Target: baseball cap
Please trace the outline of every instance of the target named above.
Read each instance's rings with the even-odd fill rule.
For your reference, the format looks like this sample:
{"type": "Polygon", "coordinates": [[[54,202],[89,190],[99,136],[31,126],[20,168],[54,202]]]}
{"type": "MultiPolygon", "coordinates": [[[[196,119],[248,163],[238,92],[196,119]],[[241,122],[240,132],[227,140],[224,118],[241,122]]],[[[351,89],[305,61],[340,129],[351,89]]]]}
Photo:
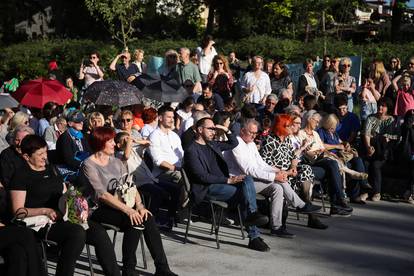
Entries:
{"type": "Polygon", "coordinates": [[[80,111],[75,111],[71,113],[68,116],[68,122],[72,122],[79,123],[84,121],[85,119],[85,118],[84,114],[80,111]]]}

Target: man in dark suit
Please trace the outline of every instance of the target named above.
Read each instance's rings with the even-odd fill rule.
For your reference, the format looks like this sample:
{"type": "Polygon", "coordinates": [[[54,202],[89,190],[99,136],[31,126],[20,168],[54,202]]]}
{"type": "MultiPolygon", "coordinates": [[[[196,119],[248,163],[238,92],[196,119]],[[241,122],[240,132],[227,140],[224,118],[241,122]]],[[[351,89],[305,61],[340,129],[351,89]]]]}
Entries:
{"type": "Polygon", "coordinates": [[[240,203],[244,217],[244,224],[248,226],[249,240],[248,248],[259,251],[269,251],[270,249],[266,243],[260,237],[260,233],[257,227],[268,222],[268,218],[257,212],[256,198],[256,194],[252,177],[243,175],[233,176],[229,176],[229,172],[228,167],[222,155],[222,151],[231,150],[237,146],[238,142],[235,136],[227,133],[228,141],[224,142],[214,141],[215,131],[219,128],[228,133],[228,128],[219,125],[215,125],[211,118],[203,118],[196,123],[196,139],[185,149],[184,160],[184,166],[186,169],[190,180],[192,184],[192,190],[194,198],[196,204],[200,203],[204,198],[208,199],[228,202],[231,206],[240,203]]]}

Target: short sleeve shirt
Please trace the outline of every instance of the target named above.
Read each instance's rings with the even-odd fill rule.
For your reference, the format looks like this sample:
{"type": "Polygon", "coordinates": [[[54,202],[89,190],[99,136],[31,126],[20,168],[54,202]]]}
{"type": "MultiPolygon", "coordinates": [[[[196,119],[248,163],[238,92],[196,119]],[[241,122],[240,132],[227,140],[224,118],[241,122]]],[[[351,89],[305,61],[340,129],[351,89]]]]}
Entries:
{"type": "Polygon", "coordinates": [[[200,82],[201,78],[198,67],[194,64],[190,62],[186,64],[180,63],[178,63],[176,67],[176,71],[179,83],[182,84],[187,80],[189,80],[193,82],[193,83],[200,82]]]}

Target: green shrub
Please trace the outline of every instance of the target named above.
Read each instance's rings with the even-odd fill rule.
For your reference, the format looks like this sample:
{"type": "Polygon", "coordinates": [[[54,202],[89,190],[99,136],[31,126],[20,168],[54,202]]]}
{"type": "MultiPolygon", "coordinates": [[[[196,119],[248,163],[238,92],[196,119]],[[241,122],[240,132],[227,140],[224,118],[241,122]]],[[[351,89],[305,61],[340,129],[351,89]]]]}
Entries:
{"type": "MultiPolygon", "coordinates": [[[[100,63],[107,71],[112,58],[122,50],[114,46],[114,44],[100,41],[84,40],[41,40],[22,43],[0,48],[0,79],[5,80],[17,75],[20,79],[30,79],[40,76],[47,76],[47,65],[50,60],[55,58],[64,74],[74,76],[78,73],[79,67],[82,59],[88,56],[89,52],[96,50],[102,55],[100,63]]],[[[283,59],[289,63],[301,62],[308,57],[322,57],[324,52],[324,40],[320,38],[306,44],[297,40],[280,39],[267,36],[257,36],[233,41],[217,40],[216,49],[221,53],[227,54],[231,51],[235,51],[239,58],[243,59],[250,54],[256,54],[271,58],[283,59]]],[[[333,55],[343,56],[362,55],[365,68],[374,57],[386,61],[393,56],[398,56],[404,63],[414,52],[414,42],[402,44],[396,44],[388,42],[378,43],[370,43],[358,45],[348,41],[340,41],[329,38],[326,43],[327,52],[333,55]]],[[[166,50],[185,46],[193,50],[200,42],[192,40],[161,40],[142,39],[132,40],[129,47],[131,51],[137,48],[145,49],[146,58],[152,55],[163,56],[166,50]]]]}

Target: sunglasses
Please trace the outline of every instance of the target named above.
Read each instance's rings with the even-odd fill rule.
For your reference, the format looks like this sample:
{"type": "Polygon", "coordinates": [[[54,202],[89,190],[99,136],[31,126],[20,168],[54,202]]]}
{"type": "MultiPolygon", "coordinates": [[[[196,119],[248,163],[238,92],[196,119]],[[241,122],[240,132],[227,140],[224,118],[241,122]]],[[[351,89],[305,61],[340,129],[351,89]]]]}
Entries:
{"type": "Polygon", "coordinates": [[[130,118],[126,118],[128,119],[122,119],[121,122],[123,123],[130,122],[133,120],[130,118]]]}
{"type": "Polygon", "coordinates": [[[349,64],[345,64],[342,66],[347,67],[351,67],[351,65],[349,64]]]}
{"type": "Polygon", "coordinates": [[[414,63],[412,62],[409,63],[410,66],[414,66],[414,63]]]}

